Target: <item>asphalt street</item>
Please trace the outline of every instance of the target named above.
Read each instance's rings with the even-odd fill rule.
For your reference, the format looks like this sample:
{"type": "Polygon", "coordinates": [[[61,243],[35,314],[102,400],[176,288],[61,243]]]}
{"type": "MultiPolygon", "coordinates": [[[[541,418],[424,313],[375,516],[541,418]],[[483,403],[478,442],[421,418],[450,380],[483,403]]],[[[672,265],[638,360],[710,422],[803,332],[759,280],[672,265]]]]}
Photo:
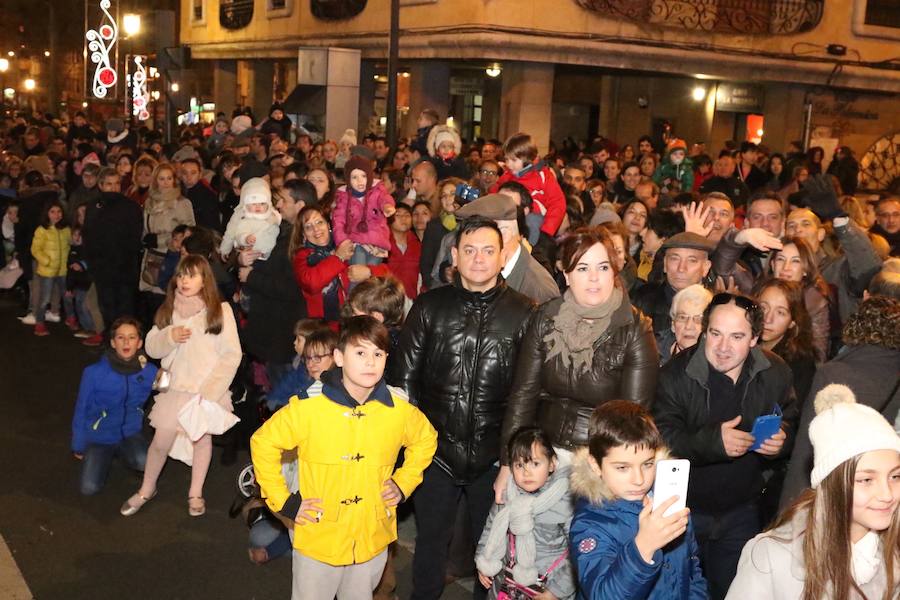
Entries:
{"type": "MultiPolygon", "coordinates": [[[[290,558],[281,558],[261,567],[253,564],[247,558],[247,528],[239,519],[230,519],[227,512],[236,494],[235,479],[237,470],[250,459],[245,452],[239,454],[237,465],[225,468],[219,464],[220,449],[216,447],[205,491],[207,515],[195,519],[186,514],[190,467],[170,460],[161,476],[158,495],[132,518],[119,516],[119,505],[139,487],[139,475],[115,462],[106,486],[98,496],[82,497],[76,489],[80,463],[70,454],[71,418],[82,368],[98,359],[102,350],[84,348],[62,324],[49,324],[51,336],[40,338],[15,318],[24,312],[10,295],[0,295],[0,461],[7,482],[0,487],[0,532],[34,598],[39,600],[204,599],[242,600],[290,598],[290,558]]],[[[401,527],[401,549],[397,558],[398,597],[407,598],[410,591],[410,560],[414,529],[411,517],[401,527]]],[[[470,598],[471,580],[464,587],[456,583],[445,590],[444,599],[470,598]]],[[[0,578],[9,577],[7,569],[0,569],[0,578]]]]}

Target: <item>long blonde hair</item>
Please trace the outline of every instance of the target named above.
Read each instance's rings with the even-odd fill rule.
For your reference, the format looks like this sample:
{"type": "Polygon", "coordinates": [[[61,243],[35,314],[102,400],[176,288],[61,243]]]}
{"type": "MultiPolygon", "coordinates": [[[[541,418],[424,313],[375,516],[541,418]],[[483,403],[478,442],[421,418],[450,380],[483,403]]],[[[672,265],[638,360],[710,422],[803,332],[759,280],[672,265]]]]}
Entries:
{"type": "Polygon", "coordinates": [[[172,324],[178,277],[185,274],[192,275],[200,273],[203,281],[203,286],[199,294],[204,302],[207,312],[206,318],[207,324],[206,333],[218,335],[222,331],[223,323],[222,300],[217,287],[214,275],[207,259],[200,255],[188,255],[180,260],[167,287],[166,299],[157,311],[154,320],[154,324],[161,329],[172,324]]]}
{"type": "Polygon", "coordinates": [[[158,176],[162,171],[167,170],[172,173],[175,187],[177,190],[178,184],[178,178],[176,169],[171,163],[159,163],[153,171],[150,189],[151,189],[151,192],[159,192],[160,190],[158,186],[158,176]]]}
{"type": "MultiPolygon", "coordinates": [[[[831,600],[849,600],[851,590],[863,598],[867,597],[858,586],[852,576],[852,546],[850,530],[853,520],[853,500],[856,470],[860,457],[856,456],[840,465],[824,478],[816,489],[808,489],[776,519],[770,529],[775,529],[791,522],[796,518],[803,519],[802,540],[803,557],[806,574],[801,600],[820,600],[827,597],[831,600]]],[[[895,577],[895,566],[900,556],[900,511],[895,510],[890,526],[878,534],[881,539],[887,586],[881,600],[889,600],[894,597],[895,577]]],[[[787,543],[794,541],[773,534],[773,538],[787,543]]]]}

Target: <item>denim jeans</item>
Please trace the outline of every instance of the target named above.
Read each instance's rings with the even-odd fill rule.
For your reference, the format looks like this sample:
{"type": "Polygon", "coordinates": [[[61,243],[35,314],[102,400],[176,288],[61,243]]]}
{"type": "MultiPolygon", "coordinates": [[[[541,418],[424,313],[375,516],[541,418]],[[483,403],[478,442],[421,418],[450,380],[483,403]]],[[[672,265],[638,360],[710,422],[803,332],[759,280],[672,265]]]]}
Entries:
{"type": "Polygon", "coordinates": [[[249,544],[250,548],[265,548],[269,560],[273,559],[288,553],[292,549],[292,544],[287,530],[281,523],[265,518],[254,523],[250,529],[249,536],[249,544]]]}
{"type": "Polygon", "coordinates": [[[87,289],[83,289],[75,288],[64,295],[63,299],[66,315],[68,317],[76,317],[81,328],[85,331],[92,332],[96,332],[97,330],[92,317],[86,306],[87,289]]]}
{"type": "Polygon", "coordinates": [[[44,277],[39,275],[35,275],[35,293],[31,307],[35,317],[36,323],[43,323],[45,319],[44,313],[44,309],[54,296],[53,292],[56,291],[55,300],[55,304],[51,307],[51,311],[59,314],[59,299],[63,295],[65,286],[65,276],[51,277],[44,277]]]}
{"type": "MultiPolygon", "coordinates": [[[[433,463],[425,470],[422,484],[418,487],[412,497],[415,508],[416,529],[416,550],[413,560],[413,591],[411,598],[415,600],[437,600],[443,592],[450,543],[453,532],[458,501],[463,498],[467,505],[473,542],[478,544],[494,498],[493,483],[498,472],[497,468],[492,468],[467,485],[457,485],[451,477],[438,466],[433,463]]],[[[474,599],[486,598],[487,590],[476,581],[473,591],[474,599]]],[[[474,565],[468,565],[470,571],[474,571],[474,565]]]]}
{"type": "Polygon", "coordinates": [[[349,265],[364,264],[362,265],[381,264],[384,259],[379,257],[374,256],[365,250],[361,245],[357,245],[349,261],[349,265]]]}
{"type": "Polygon", "coordinates": [[[709,514],[692,511],[691,516],[693,520],[703,571],[708,582],[711,600],[723,600],[735,576],[741,552],[746,543],[762,530],[759,508],[755,501],[737,507],[725,513],[719,514],[709,514]]]}
{"type": "Polygon", "coordinates": [[[85,495],[93,495],[99,492],[105,484],[114,457],[118,456],[131,468],[138,471],[143,471],[146,460],[148,444],[140,432],[132,436],[125,438],[117,444],[91,444],[85,449],[80,480],[80,492],[85,495]]]}

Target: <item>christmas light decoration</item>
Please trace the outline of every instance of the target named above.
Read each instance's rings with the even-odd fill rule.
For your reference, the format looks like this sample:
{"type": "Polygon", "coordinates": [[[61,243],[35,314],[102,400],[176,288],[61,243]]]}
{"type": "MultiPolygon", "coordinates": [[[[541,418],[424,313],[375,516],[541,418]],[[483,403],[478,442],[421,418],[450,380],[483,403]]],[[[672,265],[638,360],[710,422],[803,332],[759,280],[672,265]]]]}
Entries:
{"type": "Polygon", "coordinates": [[[135,71],[131,74],[132,103],[132,114],[140,121],[146,121],[150,116],[148,109],[150,96],[148,91],[147,82],[147,71],[144,63],[147,57],[137,55],[133,57],[135,71]]]}
{"type": "Polygon", "coordinates": [[[116,85],[118,77],[115,67],[115,57],[114,48],[118,40],[118,27],[115,20],[110,13],[111,0],[100,0],[99,5],[100,10],[103,14],[98,29],[88,29],[85,36],[88,43],[91,62],[97,65],[92,81],[92,92],[96,98],[106,98],[108,90],[116,85]]]}

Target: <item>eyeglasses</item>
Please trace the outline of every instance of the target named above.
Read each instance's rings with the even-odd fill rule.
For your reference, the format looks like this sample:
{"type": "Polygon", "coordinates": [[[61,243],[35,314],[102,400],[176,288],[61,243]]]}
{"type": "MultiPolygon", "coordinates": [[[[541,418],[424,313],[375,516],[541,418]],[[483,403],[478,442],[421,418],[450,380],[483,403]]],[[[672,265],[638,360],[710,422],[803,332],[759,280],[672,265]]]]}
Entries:
{"type": "Polygon", "coordinates": [[[726,292],[722,292],[715,295],[710,303],[710,309],[715,306],[727,304],[731,303],[733,301],[736,306],[748,312],[754,312],[759,310],[758,305],[753,301],[747,297],[726,292]]]}
{"type": "Polygon", "coordinates": [[[310,355],[304,356],[304,362],[309,363],[321,363],[324,359],[329,358],[332,354],[323,354],[321,355],[310,355]]]}
{"type": "Polygon", "coordinates": [[[683,325],[687,324],[688,322],[692,322],[697,325],[702,325],[703,318],[703,314],[697,315],[690,315],[682,313],[675,314],[674,321],[677,323],[683,325]]]}
{"type": "Polygon", "coordinates": [[[480,174],[484,175],[493,176],[497,175],[499,171],[493,170],[482,169],[481,171],[480,169],[480,174]]]}
{"type": "Polygon", "coordinates": [[[303,226],[303,230],[309,232],[313,231],[320,227],[327,225],[327,224],[322,218],[317,220],[308,222],[303,226]]]}

